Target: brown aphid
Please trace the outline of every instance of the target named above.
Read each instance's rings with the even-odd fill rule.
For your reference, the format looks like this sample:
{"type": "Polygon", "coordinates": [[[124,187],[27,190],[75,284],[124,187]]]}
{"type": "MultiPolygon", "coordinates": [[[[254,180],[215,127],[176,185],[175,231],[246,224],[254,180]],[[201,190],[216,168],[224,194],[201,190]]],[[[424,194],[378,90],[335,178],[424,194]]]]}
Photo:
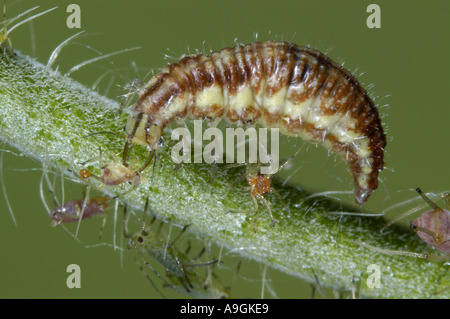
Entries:
{"type": "MultiPolygon", "coordinates": [[[[361,246],[376,252],[392,255],[408,256],[441,262],[450,260],[450,211],[442,208],[438,206],[433,202],[422,192],[420,188],[416,188],[416,190],[419,194],[432,208],[432,210],[426,212],[416,219],[410,222],[411,228],[415,230],[418,235],[424,242],[442,252],[446,253],[446,256],[439,256],[407,251],[393,250],[379,248],[368,244],[364,242],[359,243],[361,246]]],[[[382,230],[388,227],[394,223],[416,212],[424,207],[417,207],[402,214],[384,226],[382,230]]],[[[450,207],[450,194],[444,193],[442,195],[446,200],[448,206],[450,207]]]]}
{"type": "Polygon", "coordinates": [[[95,197],[85,204],[84,211],[83,211],[84,200],[75,200],[65,203],[61,206],[59,206],[52,210],[50,214],[50,218],[52,219],[51,226],[54,227],[62,223],[70,223],[78,221],[82,219],[88,218],[95,215],[104,215],[107,208],[107,201],[110,199],[107,197],[95,197]],[[82,210],[83,214],[81,216],[82,210]]]}
{"type": "MultiPolygon", "coordinates": [[[[410,222],[411,228],[414,229],[420,238],[429,245],[450,255],[450,211],[442,208],[438,206],[433,202],[418,188],[416,190],[422,197],[433,209],[424,213],[416,219],[410,222]]],[[[444,194],[445,198],[450,198],[450,194],[444,194]]]]}
{"type": "Polygon", "coordinates": [[[151,79],[142,90],[132,112],[132,117],[125,126],[127,138],[123,154],[123,165],[127,166],[128,151],[130,143],[147,146],[150,151],[147,161],[137,172],[142,172],[150,162],[156,149],[162,140],[163,129],[175,119],[198,118],[223,119],[230,123],[244,125],[248,123],[259,124],[268,128],[279,128],[281,133],[291,136],[298,136],[312,143],[321,144],[329,150],[342,156],[349,164],[355,185],[355,199],[358,204],[364,204],[378,185],[378,174],[383,168],[383,157],[386,141],[377,109],[367,93],[352,74],[320,52],[290,43],[269,41],[263,43],[257,42],[244,46],[239,45],[233,48],[227,48],[209,55],[201,54],[184,56],[179,62],[169,65],[151,79]]]}
{"type": "Polygon", "coordinates": [[[250,174],[246,176],[246,179],[251,188],[250,190],[251,196],[256,198],[260,196],[263,196],[269,192],[271,188],[271,180],[270,175],[265,175],[258,172],[258,173],[254,174],[250,174]]]}

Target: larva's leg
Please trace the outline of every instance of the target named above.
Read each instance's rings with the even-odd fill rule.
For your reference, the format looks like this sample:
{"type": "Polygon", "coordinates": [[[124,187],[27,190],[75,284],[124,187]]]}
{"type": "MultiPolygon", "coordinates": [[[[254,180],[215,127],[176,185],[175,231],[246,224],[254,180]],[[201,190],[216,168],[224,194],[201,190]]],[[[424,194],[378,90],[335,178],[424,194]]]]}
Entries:
{"type": "MultiPolygon", "coordinates": [[[[152,159],[153,159],[155,152],[156,151],[152,150],[149,153],[149,154],[145,163],[137,170],[137,174],[139,174],[150,164],[152,159]]],[[[156,165],[156,155],[155,158],[155,164],[153,165],[156,165]]]]}
{"type": "Polygon", "coordinates": [[[130,148],[129,143],[130,145],[130,141],[127,139],[125,143],[124,148],[122,160],[123,166],[128,167],[127,161],[128,157],[128,153],[130,148]]]}

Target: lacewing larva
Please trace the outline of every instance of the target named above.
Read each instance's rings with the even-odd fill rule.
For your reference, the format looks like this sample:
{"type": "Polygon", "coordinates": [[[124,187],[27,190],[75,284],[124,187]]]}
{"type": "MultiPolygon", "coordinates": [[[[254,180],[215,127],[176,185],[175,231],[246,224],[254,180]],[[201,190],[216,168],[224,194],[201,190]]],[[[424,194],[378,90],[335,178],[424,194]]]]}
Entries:
{"type": "Polygon", "coordinates": [[[127,166],[128,151],[131,143],[146,146],[151,150],[146,161],[134,174],[138,176],[149,164],[156,149],[162,140],[163,129],[175,119],[184,119],[188,117],[204,119],[220,119],[239,125],[253,125],[257,123],[268,128],[279,128],[280,132],[289,136],[298,136],[312,143],[321,144],[331,151],[340,155],[348,162],[355,185],[355,199],[358,204],[364,204],[378,185],[378,175],[383,167],[383,156],[386,139],[375,104],[353,75],[319,51],[286,42],[257,42],[246,45],[223,49],[217,52],[184,56],[179,62],[170,64],[149,80],[142,90],[132,112],[132,116],[125,127],[127,137],[123,154],[123,165],[127,166]]]}

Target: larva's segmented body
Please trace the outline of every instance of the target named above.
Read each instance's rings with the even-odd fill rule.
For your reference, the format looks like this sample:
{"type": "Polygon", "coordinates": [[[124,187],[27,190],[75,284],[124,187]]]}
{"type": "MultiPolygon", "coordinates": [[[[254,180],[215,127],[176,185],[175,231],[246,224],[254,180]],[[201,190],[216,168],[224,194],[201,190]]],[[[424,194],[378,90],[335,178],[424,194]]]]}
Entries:
{"type": "Polygon", "coordinates": [[[151,150],[155,149],[162,135],[163,128],[175,119],[188,117],[197,118],[221,118],[231,123],[259,123],[265,127],[278,128],[284,135],[299,136],[312,143],[320,143],[335,153],[339,154],[349,163],[356,187],[355,196],[357,203],[363,204],[378,184],[378,173],[383,167],[383,153],[386,142],[377,109],[367,93],[347,70],[332,61],[324,54],[306,47],[301,47],[285,42],[257,42],[248,45],[229,48],[207,55],[201,54],[185,56],[177,63],[170,64],[150,80],[143,90],[134,108],[132,117],[125,127],[128,138],[124,153],[124,159],[130,142],[148,146],[151,150]]]}

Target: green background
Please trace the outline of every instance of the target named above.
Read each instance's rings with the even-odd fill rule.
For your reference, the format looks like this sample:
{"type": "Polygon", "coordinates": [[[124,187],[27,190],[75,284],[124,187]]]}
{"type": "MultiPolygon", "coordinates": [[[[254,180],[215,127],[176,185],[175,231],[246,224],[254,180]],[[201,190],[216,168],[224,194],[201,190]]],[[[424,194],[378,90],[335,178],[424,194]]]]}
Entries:
{"type": "MultiPolygon", "coordinates": [[[[83,29],[87,31],[62,50],[53,67],[64,73],[75,65],[98,55],[140,46],[139,50],[124,53],[89,65],[74,73],[71,77],[90,87],[103,75],[96,89],[112,99],[124,93],[123,87],[136,76],[146,80],[151,69],[157,70],[184,54],[216,50],[239,43],[249,43],[256,40],[283,40],[309,46],[322,51],[354,73],[379,106],[387,136],[386,159],[387,169],[382,172],[379,189],[373,194],[366,207],[371,212],[377,213],[399,202],[417,196],[408,189],[420,186],[424,191],[439,193],[449,188],[449,135],[450,106],[448,101],[450,44],[448,39],[450,2],[446,1],[259,1],[104,1],[8,1],[7,17],[11,18],[36,5],[40,5],[39,12],[57,5],[58,9],[19,28],[11,34],[13,47],[45,64],[57,44],[83,29]],[[366,27],[367,7],[371,2],[381,6],[381,29],[370,29],[366,27]],[[81,29],[68,29],[66,8],[72,2],[81,6],[81,29]],[[165,60],[165,54],[174,57],[165,60]]],[[[74,240],[61,228],[51,228],[39,195],[39,182],[42,174],[40,163],[4,151],[3,171],[6,189],[18,226],[14,227],[4,199],[0,196],[0,232],[1,246],[0,297],[50,297],[150,298],[159,296],[146,281],[130,257],[125,252],[122,263],[118,252],[109,247],[85,248],[74,240]],[[66,266],[72,263],[80,265],[82,272],[82,289],[66,288],[66,266]]],[[[320,191],[352,190],[353,186],[345,164],[322,149],[313,146],[304,148],[291,169],[282,173],[300,185],[320,191]]],[[[260,265],[243,260],[242,271],[232,288],[232,296],[260,298],[262,269],[260,265]]],[[[266,274],[272,281],[277,296],[288,298],[308,298],[311,294],[310,285],[269,269],[266,274]]],[[[97,235],[101,218],[89,223],[83,223],[81,236],[97,235]]],[[[81,188],[66,183],[65,198],[81,198],[81,188]]],[[[228,281],[239,258],[229,261],[228,281]]],[[[112,231],[107,229],[104,236],[107,242],[112,243],[112,231]]],[[[401,207],[389,213],[393,216],[406,209],[401,207]]],[[[351,202],[351,196],[341,195],[342,200],[351,202]]],[[[167,296],[176,297],[180,295],[165,291],[167,296]]]]}

